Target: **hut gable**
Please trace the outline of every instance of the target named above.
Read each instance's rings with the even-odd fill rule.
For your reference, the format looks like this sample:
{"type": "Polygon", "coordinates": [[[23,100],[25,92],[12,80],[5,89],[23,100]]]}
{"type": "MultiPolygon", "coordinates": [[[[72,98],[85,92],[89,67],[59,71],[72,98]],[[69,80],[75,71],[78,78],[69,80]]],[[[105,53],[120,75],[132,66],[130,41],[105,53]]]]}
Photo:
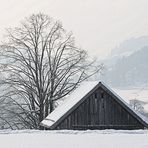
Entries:
{"type": "Polygon", "coordinates": [[[49,129],[110,129],[108,128],[117,129],[143,129],[144,127],[148,127],[147,121],[144,117],[137,113],[128,106],[128,104],[107,86],[104,83],[100,82],[83,82],[68,98],[63,104],[58,107],[41,122],[41,125],[49,129]]]}

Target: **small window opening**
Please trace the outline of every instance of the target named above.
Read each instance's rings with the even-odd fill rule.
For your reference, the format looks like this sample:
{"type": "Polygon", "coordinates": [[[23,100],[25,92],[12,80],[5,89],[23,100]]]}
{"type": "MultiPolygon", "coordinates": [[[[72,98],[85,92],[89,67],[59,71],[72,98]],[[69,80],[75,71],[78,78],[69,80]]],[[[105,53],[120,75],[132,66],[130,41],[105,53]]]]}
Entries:
{"type": "Polygon", "coordinates": [[[104,104],[103,102],[102,107],[104,110],[104,104]]]}
{"type": "Polygon", "coordinates": [[[102,91],[101,96],[101,98],[104,98],[104,93],[102,91]]]}
{"type": "Polygon", "coordinates": [[[104,101],[102,97],[101,100],[101,106],[104,110],[104,101]]]}
{"type": "Polygon", "coordinates": [[[97,93],[93,94],[95,95],[95,98],[97,98],[97,93]]]}

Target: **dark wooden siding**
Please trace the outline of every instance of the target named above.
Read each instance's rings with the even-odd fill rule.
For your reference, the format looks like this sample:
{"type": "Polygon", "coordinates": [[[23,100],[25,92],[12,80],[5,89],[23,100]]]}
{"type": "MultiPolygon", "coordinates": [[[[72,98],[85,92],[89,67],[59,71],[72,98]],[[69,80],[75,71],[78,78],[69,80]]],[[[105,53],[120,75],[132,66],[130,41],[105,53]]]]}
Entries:
{"type": "Polygon", "coordinates": [[[114,98],[101,88],[99,88],[87,98],[73,111],[62,120],[56,128],[57,129],[110,129],[108,128],[115,129],[140,129],[145,127],[129,112],[114,99],[114,98]]]}

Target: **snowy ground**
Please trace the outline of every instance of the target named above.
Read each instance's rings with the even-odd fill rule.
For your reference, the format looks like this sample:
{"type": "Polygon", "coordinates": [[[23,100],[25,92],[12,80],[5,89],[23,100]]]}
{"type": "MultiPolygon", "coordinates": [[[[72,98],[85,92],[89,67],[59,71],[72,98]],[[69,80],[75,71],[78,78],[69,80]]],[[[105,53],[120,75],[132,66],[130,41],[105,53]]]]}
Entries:
{"type": "Polygon", "coordinates": [[[123,131],[110,130],[94,131],[41,131],[27,130],[25,131],[0,131],[0,147],[3,148],[148,148],[148,130],[143,130],[123,131]]]}

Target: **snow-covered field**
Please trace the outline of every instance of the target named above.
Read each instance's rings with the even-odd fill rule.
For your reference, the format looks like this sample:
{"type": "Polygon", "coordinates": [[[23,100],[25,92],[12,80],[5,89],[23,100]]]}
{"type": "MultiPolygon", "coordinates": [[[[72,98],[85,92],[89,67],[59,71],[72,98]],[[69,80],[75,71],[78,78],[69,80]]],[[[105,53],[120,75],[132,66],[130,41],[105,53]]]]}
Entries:
{"type": "Polygon", "coordinates": [[[128,131],[114,130],[108,130],[96,131],[98,130],[90,131],[91,130],[85,131],[40,131],[30,130],[27,130],[23,131],[0,131],[0,148],[148,148],[148,130],[138,130],[128,131]]]}

